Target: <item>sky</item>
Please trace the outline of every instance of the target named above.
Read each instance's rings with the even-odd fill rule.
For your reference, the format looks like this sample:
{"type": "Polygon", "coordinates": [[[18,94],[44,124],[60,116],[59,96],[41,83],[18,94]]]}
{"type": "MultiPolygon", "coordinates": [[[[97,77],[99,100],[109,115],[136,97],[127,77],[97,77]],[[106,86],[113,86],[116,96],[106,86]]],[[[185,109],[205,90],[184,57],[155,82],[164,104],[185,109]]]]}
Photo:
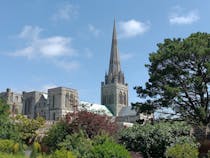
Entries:
{"type": "Polygon", "coordinates": [[[145,0],[89,0],[87,1],[81,0],[5,0],[0,0],[0,86],[0,91],[4,91],[9,88],[16,92],[29,91],[47,91],[47,89],[59,86],[69,87],[78,90],[80,100],[96,103],[100,103],[101,89],[101,83],[104,79],[105,73],[108,69],[111,46],[111,42],[114,18],[116,20],[116,24],[118,39],[118,45],[121,61],[121,66],[124,73],[126,81],[129,86],[129,102],[135,102],[139,100],[133,87],[138,85],[143,86],[148,79],[148,72],[144,65],[149,63],[149,54],[153,52],[157,51],[157,44],[162,42],[166,38],[187,38],[191,33],[200,32],[210,32],[210,0],[204,0],[145,0]]]}

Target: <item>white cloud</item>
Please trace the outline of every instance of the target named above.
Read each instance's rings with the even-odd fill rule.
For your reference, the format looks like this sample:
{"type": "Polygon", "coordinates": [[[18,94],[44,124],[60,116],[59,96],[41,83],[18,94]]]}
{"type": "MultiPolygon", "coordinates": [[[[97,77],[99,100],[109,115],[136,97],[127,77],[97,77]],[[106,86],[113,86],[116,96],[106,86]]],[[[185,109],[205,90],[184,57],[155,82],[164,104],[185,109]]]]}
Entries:
{"type": "Polygon", "coordinates": [[[150,27],[148,23],[144,23],[136,20],[134,19],[132,19],[128,21],[123,21],[119,22],[119,27],[120,33],[119,37],[121,38],[125,38],[134,37],[142,34],[146,32],[147,30],[148,32],[149,27],[150,27]]]}
{"type": "Polygon", "coordinates": [[[71,38],[69,37],[57,36],[53,36],[45,38],[40,37],[41,32],[43,29],[39,27],[35,26],[36,27],[30,26],[25,26],[21,32],[18,37],[22,39],[26,40],[26,47],[23,48],[15,51],[13,52],[12,53],[13,56],[21,56],[26,57],[29,59],[42,57],[49,58],[63,56],[72,56],[76,55],[76,51],[71,45],[71,38]]]}
{"type": "Polygon", "coordinates": [[[75,6],[71,4],[66,4],[62,6],[61,6],[52,17],[52,19],[56,21],[61,20],[69,20],[77,16],[78,14],[78,7],[75,6]]]}
{"type": "Polygon", "coordinates": [[[53,61],[55,65],[67,71],[77,70],[80,66],[80,63],[76,61],[72,61],[60,60],[55,60],[53,61]]]}
{"type": "Polygon", "coordinates": [[[180,7],[174,7],[172,12],[171,13],[169,17],[169,20],[170,24],[174,24],[181,25],[191,24],[199,20],[200,18],[198,12],[195,10],[190,11],[186,13],[184,13],[182,8],[180,7]]]}
{"type": "Polygon", "coordinates": [[[97,37],[97,35],[98,37],[101,31],[94,26],[90,24],[88,26],[90,32],[94,34],[93,35],[97,37]]]}
{"type": "Polygon", "coordinates": [[[120,55],[121,59],[121,60],[125,61],[133,58],[135,56],[131,53],[121,53],[121,57],[120,55]]]}

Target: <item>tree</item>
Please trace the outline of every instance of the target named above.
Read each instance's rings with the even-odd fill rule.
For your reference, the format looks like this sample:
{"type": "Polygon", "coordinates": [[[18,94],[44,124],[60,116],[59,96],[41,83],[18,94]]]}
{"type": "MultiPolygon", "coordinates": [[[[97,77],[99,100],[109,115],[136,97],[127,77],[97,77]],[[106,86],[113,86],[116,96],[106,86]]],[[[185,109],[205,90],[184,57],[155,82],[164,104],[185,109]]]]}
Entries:
{"type": "Polygon", "coordinates": [[[43,143],[48,146],[50,150],[53,151],[59,148],[59,143],[63,142],[65,138],[69,133],[68,132],[67,126],[66,122],[61,121],[52,126],[46,134],[46,135],[43,139],[43,143]]]}
{"type": "Polygon", "coordinates": [[[4,101],[0,99],[0,138],[7,139],[12,139],[18,141],[19,137],[19,134],[16,127],[13,123],[9,116],[10,112],[9,113],[10,108],[9,105],[7,105],[4,101]]]}
{"type": "Polygon", "coordinates": [[[113,136],[115,135],[118,129],[116,122],[109,117],[105,115],[100,115],[95,113],[84,111],[80,111],[74,116],[74,114],[71,115],[73,115],[72,117],[75,117],[72,122],[69,125],[68,129],[70,133],[73,133],[78,132],[81,130],[90,138],[92,138],[97,135],[102,133],[106,133],[113,136]]]}
{"type": "Polygon", "coordinates": [[[145,87],[140,86],[136,86],[135,89],[139,97],[144,99],[143,101],[133,104],[134,108],[139,112],[153,113],[157,109],[163,107],[169,107],[173,109],[177,115],[193,124],[206,126],[210,121],[210,98],[209,94],[210,86],[210,34],[198,32],[190,35],[190,36],[184,39],[165,39],[163,43],[158,43],[158,50],[150,54],[149,59],[151,63],[145,66],[149,69],[149,80],[146,82],[145,87]]]}
{"type": "Polygon", "coordinates": [[[38,130],[44,123],[44,119],[39,117],[35,119],[30,119],[22,115],[17,115],[15,118],[15,125],[17,128],[20,134],[20,138],[24,143],[28,144],[33,143],[33,141],[37,135],[36,130],[38,130]]]}
{"type": "Polygon", "coordinates": [[[120,134],[120,142],[125,145],[128,150],[136,152],[141,152],[145,158],[146,158],[155,157],[153,158],[165,157],[164,155],[167,148],[168,147],[174,144],[179,143],[179,144],[188,143],[193,145],[197,147],[195,141],[194,137],[189,136],[191,127],[185,123],[183,122],[172,122],[174,123],[166,122],[161,122],[159,123],[155,123],[154,125],[148,124],[144,125],[144,126],[137,124],[130,128],[123,129],[123,130],[120,134]]]}
{"type": "Polygon", "coordinates": [[[188,143],[183,143],[185,144],[176,144],[173,146],[169,147],[166,151],[166,157],[169,158],[198,158],[198,153],[199,155],[198,148],[194,146],[193,145],[188,143]]]}

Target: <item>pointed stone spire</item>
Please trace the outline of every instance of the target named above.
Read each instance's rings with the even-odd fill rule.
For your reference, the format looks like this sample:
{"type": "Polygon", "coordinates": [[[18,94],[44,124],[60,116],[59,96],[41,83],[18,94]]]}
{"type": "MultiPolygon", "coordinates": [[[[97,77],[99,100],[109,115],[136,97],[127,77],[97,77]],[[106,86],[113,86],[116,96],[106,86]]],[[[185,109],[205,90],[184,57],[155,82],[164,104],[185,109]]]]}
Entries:
{"type": "Polygon", "coordinates": [[[113,29],[112,42],[110,57],[109,70],[109,74],[116,75],[121,71],[120,63],[120,59],[118,51],[117,38],[116,27],[115,22],[115,18],[114,20],[114,25],[113,29]]]}

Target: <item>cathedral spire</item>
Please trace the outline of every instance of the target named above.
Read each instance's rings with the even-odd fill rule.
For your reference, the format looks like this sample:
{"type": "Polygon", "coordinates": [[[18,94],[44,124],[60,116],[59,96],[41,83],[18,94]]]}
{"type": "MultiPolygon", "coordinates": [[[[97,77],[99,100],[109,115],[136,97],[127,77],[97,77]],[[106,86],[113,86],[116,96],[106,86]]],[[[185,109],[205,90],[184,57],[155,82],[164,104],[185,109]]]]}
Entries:
{"type": "Polygon", "coordinates": [[[109,70],[109,74],[116,75],[121,71],[120,63],[120,59],[118,51],[117,38],[116,27],[115,22],[115,18],[114,20],[114,25],[113,29],[112,42],[110,57],[109,70]]]}

